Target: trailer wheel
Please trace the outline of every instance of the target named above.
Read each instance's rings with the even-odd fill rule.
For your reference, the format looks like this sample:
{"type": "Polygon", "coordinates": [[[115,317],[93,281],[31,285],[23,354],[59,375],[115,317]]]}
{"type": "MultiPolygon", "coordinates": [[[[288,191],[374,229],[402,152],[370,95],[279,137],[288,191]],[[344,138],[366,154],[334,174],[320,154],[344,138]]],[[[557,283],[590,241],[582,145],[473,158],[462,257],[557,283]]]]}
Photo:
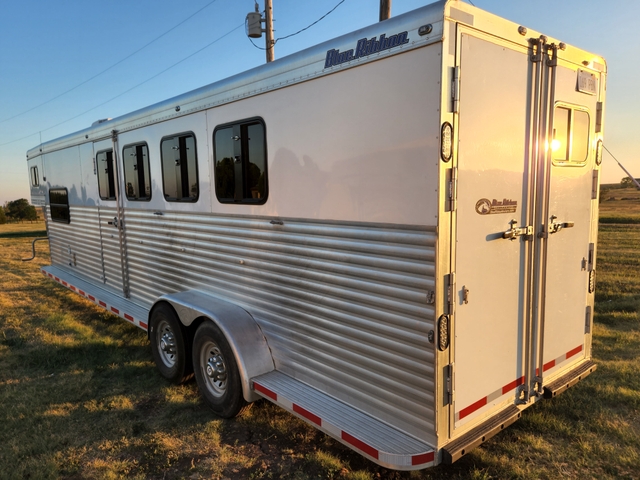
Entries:
{"type": "Polygon", "coordinates": [[[150,317],[149,328],[149,336],[154,360],[158,369],[163,377],[175,384],[182,384],[191,378],[193,374],[190,351],[190,343],[174,310],[166,304],[162,304],[155,307],[150,317]]]}
{"type": "Polygon", "coordinates": [[[227,340],[217,325],[209,321],[200,325],[195,334],[193,348],[193,361],[195,377],[201,394],[212,410],[219,416],[225,418],[231,418],[236,416],[248,406],[243,396],[240,376],[234,354],[227,340]]]}

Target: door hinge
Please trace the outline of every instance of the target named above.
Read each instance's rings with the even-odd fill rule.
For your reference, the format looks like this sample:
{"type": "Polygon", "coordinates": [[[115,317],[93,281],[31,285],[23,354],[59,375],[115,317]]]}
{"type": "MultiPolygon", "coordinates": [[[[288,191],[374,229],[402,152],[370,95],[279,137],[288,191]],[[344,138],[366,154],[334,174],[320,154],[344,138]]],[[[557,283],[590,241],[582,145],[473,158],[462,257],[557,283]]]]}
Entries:
{"type": "Polygon", "coordinates": [[[457,167],[453,167],[451,170],[451,177],[449,183],[449,211],[455,211],[457,206],[457,167]]]}
{"type": "Polygon", "coordinates": [[[598,195],[598,189],[599,173],[598,169],[593,171],[592,186],[592,193],[591,198],[593,199],[597,199],[598,195]]]}
{"type": "Polygon", "coordinates": [[[453,314],[454,307],[455,287],[455,272],[453,272],[448,275],[447,290],[447,297],[448,313],[453,314]]]}
{"type": "Polygon", "coordinates": [[[460,91],[460,68],[461,67],[457,66],[453,68],[453,75],[451,91],[452,107],[452,113],[459,113],[459,107],[460,101],[459,103],[460,91]]]}
{"type": "Polygon", "coordinates": [[[591,333],[591,326],[592,308],[591,306],[587,306],[586,310],[585,329],[585,334],[587,334],[591,333]]]}
{"type": "Polygon", "coordinates": [[[445,366],[445,405],[453,405],[453,396],[454,374],[454,363],[445,366]]]}

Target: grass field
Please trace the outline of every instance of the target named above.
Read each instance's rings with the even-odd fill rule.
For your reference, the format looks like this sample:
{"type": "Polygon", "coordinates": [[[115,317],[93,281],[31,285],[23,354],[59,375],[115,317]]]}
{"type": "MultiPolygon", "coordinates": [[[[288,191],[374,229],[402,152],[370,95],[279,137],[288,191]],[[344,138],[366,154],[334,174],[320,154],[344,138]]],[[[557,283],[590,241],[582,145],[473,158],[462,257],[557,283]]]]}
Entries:
{"type": "Polygon", "coordinates": [[[594,335],[594,354],[599,370],[555,400],[540,402],[527,410],[519,421],[453,465],[416,472],[394,472],[378,467],[268,402],[259,402],[239,418],[232,421],[217,419],[200,400],[194,382],[180,387],[168,385],[155,370],[146,334],[43,277],[37,267],[48,262],[46,243],[38,243],[39,258],[26,264],[18,259],[31,255],[31,237],[43,234],[44,224],[0,225],[0,468],[0,478],[30,479],[141,478],[168,479],[226,478],[367,479],[640,478],[640,195],[630,189],[611,191],[603,202],[598,251],[598,282],[594,335]]]}

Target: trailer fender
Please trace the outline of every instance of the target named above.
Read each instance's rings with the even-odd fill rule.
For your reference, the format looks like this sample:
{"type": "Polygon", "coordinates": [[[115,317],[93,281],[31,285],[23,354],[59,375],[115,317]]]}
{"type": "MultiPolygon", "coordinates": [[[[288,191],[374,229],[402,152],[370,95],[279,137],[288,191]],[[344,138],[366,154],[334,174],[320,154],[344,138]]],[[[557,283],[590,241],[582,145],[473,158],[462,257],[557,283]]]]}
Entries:
{"type": "Polygon", "coordinates": [[[167,302],[174,308],[181,322],[188,328],[197,318],[205,317],[214,322],[223,332],[233,351],[238,367],[242,382],[243,396],[247,402],[252,402],[261,398],[251,388],[250,379],[274,370],[275,368],[270,349],[262,331],[252,316],[244,309],[232,303],[201,291],[185,291],[176,293],[163,295],[156,300],[154,306],[161,302],[167,302]]]}

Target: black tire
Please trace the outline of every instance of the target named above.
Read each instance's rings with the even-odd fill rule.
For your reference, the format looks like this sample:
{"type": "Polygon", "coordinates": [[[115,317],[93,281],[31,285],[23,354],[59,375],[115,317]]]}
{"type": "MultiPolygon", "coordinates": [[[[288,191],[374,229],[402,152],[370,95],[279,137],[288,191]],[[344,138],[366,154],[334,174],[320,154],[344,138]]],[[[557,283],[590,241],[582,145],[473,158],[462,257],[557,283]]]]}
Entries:
{"type": "Polygon", "coordinates": [[[233,418],[243,411],[248,405],[243,396],[241,380],[235,357],[227,340],[218,326],[208,320],[200,325],[195,334],[193,345],[193,363],[195,376],[201,395],[212,410],[219,416],[223,418],[233,418]]]}
{"type": "Polygon", "coordinates": [[[193,376],[193,369],[191,359],[191,343],[187,337],[186,331],[172,307],[166,304],[161,304],[154,308],[151,314],[149,324],[149,337],[154,360],[159,371],[164,378],[176,384],[183,384],[193,376]]]}

